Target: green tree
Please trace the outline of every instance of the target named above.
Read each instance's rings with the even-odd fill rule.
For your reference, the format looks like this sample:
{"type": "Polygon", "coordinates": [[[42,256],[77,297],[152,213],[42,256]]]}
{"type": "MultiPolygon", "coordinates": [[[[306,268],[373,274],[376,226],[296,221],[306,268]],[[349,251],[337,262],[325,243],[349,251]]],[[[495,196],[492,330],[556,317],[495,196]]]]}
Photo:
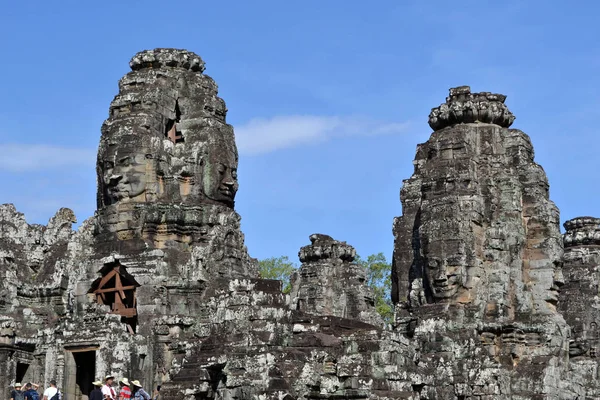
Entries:
{"type": "Polygon", "coordinates": [[[382,252],[377,254],[373,254],[364,259],[359,256],[357,256],[355,261],[366,269],[367,275],[367,284],[372,288],[374,293],[376,310],[382,316],[386,322],[390,322],[393,316],[393,306],[391,300],[391,263],[389,263],[382,252]]]}
{"type": "Polygon", "coordinates": [[[273,257],[262,260],[259,261],[259,273],[261,278],[266,279],[272,279],[281,280],[283,285],[283,292],[287,294],[291,291],[291,284],[290,279],[293,272],[297,269],[297,265],[286,256],[281,256],[279,257],[273,257]]]}

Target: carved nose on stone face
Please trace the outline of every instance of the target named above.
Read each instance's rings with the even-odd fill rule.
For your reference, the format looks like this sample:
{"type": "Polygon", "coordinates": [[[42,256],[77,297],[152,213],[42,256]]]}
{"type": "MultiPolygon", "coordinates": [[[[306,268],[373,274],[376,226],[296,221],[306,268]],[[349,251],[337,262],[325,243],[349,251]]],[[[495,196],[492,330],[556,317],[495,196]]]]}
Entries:
{"type": "Polygon", "coordinates": [[[222,182],[221,183],[226,186],[231,187],[235,184],[235,179],[233,178],[232,171],[231,172],[230,168],[226,168],[222,178],[222,182]]]}
{"type": "Polygon", "coordinates": [[[448,278],[445,272],[441,267],[436,273],[434,276],[434,284],[438,286],[444,286],[448,283],[448,278]]]}
{"type": "Polygon", "coordinates": [[[108,183],[111,185],[115,185],[119,183],[119,181],[121,181],[123,177],[122,175],[111,175],[108,180],[108,183]]]}

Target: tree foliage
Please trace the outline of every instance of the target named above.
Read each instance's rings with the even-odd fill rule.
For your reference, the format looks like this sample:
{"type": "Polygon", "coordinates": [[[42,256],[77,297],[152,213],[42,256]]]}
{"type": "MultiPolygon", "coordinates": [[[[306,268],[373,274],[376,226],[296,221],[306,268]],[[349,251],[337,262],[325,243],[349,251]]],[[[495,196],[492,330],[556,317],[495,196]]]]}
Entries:
{"type": "Polygon", "coordinates": [[[283,292],[288,294],[291,290],[291,284],[290,279],[293,272],[297,269],[297,265],[286,256],[281,256],[279,257],[273,257],[265,259],[259,261],[259,273],[261,278],[266,279],[272,279],[281,280],[283,285],[283,292]]]}
{"type": "Polygon", "coordinates": [[[393,306],[391,300],[391,263],[389,263],[382,252],[377,254],[373,254],[364,259],[359,256],[357,256],[355,261],[366,269],[367,275],[367,284],[373,289],[375,301],[375,306],[377,311],[387,322],[391,321],[393,314],[393,306]]]}

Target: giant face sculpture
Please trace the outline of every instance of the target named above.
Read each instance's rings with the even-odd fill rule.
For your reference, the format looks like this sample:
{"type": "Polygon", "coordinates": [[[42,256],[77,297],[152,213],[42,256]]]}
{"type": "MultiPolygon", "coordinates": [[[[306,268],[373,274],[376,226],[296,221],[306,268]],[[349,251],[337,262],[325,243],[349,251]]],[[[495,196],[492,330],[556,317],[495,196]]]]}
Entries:
{"type": "Polygon", "coordinates": [[[142,202],[146,201],[145,194],[148,182],[147,176],[152,158],[150,151],[143,145],[142,140],[137,140],[130,138],[126,143],[116,143],[110,142],[106,144],[99,155],[98,172],[99,184],[102,189],[102,195],[103,205],[108,205],[116,203],[120,201],[127,201],[142,202]]]}
{"type": "Polygon", "coordinates": [[[464,267],[457,262],[438,258],[429,258],[425,267],[425,273],[433,297],[438,300],[449,299],[456,295],[461,285],[464,267]]]}
{"type": "Polygon", "coordinates": [[[459,240],[438,240],[428,243],[423,266],[426,284],[429,290],[429,294],[434,302],[446,301],[457,296],[459,290],[465,286],[464,284],[467,274],[467,263],[465,251],[465,243],[459,240]]]}
{"type": "Polygon", "coordinates": [[[208,153],[204,167],[203,180],[203,185],[204,193],[207,198],[224,204],[233,208],[235,195],[239,186],[237,179],[237,171],[238,159],[235,145],[231,146],[225,141],[217,141],[208,145],[208,153]]]}
{"type": "MultiPolygon", "coordinates": [[[[562,266],[560,262],[555,262],[552,276],[552,280],[550,284],[550,279],[548,279],[544,286],[548,287],[546,294],[546,301],[552,305],[556,306],[559,300],[560,291],[562,286],[564,286],[564,278],[562,270],[562,266]]],[[[544,274],[549,277],[550,273],[544,274]]]]}

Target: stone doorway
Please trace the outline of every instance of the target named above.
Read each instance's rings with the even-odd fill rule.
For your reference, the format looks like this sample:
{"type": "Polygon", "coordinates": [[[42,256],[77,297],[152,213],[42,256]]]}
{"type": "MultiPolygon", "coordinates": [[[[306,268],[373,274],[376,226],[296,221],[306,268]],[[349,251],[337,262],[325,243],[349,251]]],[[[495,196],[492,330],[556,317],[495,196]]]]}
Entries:
{"type": "Polygon", "coordinates": [[[16,369],[16,377],[15,382],[17,382],[25,384],[25,379],[27,371],[28,370],[30,365],[26,363],[21,362],[17,362],[16,369]]]}
{"type": "Polygon", "coordinates": [[[96,380],[96,353],[97,347],[91,348],[83,348],[67,350],[65,356],[65,384],[64,391],[66,400],[87,400],[93,388],[92,382],[96,380]]]}

